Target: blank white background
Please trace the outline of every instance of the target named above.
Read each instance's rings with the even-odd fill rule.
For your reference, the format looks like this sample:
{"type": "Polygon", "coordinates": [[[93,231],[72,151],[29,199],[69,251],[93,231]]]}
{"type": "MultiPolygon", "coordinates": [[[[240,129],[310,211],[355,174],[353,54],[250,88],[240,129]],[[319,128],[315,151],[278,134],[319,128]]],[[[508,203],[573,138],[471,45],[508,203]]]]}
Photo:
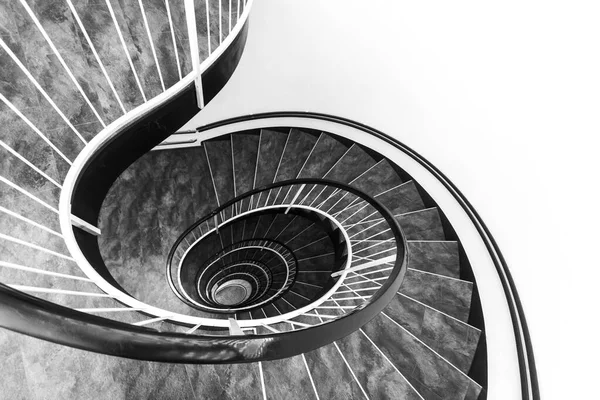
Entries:
{"type": "Polygon", "coordinates": [[[543,399],[591,398],[591,388],[597,380],[599,354],[598,335],[600,276],[599,159],[600,111],[600,10],[594,2],[572,1],[307,1],[257,0],[252,13],[249,40],[241,62],[230,83],[187,128],[228,117],[273,110],[309,110],[349,117],[393,135],[433,162],[464,192],[488,225],[506,257],[517,284],[531,329],[543,399]]]}

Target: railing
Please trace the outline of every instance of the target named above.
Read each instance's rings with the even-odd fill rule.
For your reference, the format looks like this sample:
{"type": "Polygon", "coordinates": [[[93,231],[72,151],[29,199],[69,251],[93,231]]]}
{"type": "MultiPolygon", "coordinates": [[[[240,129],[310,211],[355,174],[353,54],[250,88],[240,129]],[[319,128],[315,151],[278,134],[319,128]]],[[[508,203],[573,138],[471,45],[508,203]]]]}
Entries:
{"type": "MultiPolygon", "coordinates": [[[[291,285],[296,275],[297,263],[291,251],[281,244],[273,240],[257,239],[240,241],[221,250],[209,258],[199,270],[190,285],[190,289],[195,289],[202,302],[194,300],[194,293],[188,293],[183,286],[180,271],[184,258],[191,247],[202,240],[207,234],[216,230],[206,226],[206,234],[196,237],[198,231],[203,232],[205,225],[210,223],[204,219],[185,232],[176,242],[170,252],[167,263],[167,282],[177,297],[192,307],[207,311],[218,311],[223,309],[206,305],[209,301],[207,290],[211,282],[206,282],[204,275],[221,259],[233,254],[254,249],[272,253],[280,263],[274,268],[270,268],[259,260],[244,260],[239,262],[254,264],[265,275],[264,291],[259,297],[271,290],[271,284],[276,283],[274,277],[285,273],[285,278],[280,287],[273,295],[274,296],[286,289],[291,285]],[[173,275],[177,277],[178,285],[174,284],[173,275]],[[201,289],[201,283],[206,283],[205,287],[201,289]],[[190,243],[189,238],[194,238],[190,243]],[[177,265],[177,269],[171,267],[177,265]]],[[[228,313],[253,308],[270,300],[264,299],[260,303],[227,309],[228,313]]],[[[228,266],[220,266],[218,273],[209,278],[212,279],[227,270],[228,266]]]]}
{"type": "Polygon", "coordinates": [[[257,319],[228,320],[188,317],[180,320],[177,315],[159,315],[150,307],[118,307],[111,309],[87,309],[83,312],[67,308],[32,297],[4,285],[0,286],[0,315],[3,326],[16,331],[62,344],[113,355],[159,361],[201,363],[247,362],[287,357],[311,350],[347,335],[363,325],[375,316],[388,304],[399,288],[406,268],[405,241],[395,219],[382,205],[355,189],[338,183],[315,179],[304,179],[291,182],[280,182],[254,190],[226,204],[207,218],[230,213],[232,220],[263,209],[286,211],[292,207],[306,209],[325,215],[333,210],[342,221],[333,220],[346,236],[347,243],[369,229],[363,226],[385,226],[388,237],[373,245],[367,240],[354,239],[356,246],[362,245],[355,258],[358,262],[353,264],[351,250],[344,268],[332,273],[335,283],[325,296],[304,307],[277,317],[257,319]],[[95,316],[89,313],[109,313],[121,314],[128,311],[145,313],[153,318],[128,324],[95,316]],[[227,338],[192,335],[202,326],[229,328],[231,333],[249,330],[257,334],[247,336],[231,335],[227,338]],[[169,333],[150,330],[144,326],[163,321],[171,321],[191,327],[186,333],[169,333]],[[377,252],[364,252],[385,243],[385,257],[376,260],[377,252]],[[275,325],[282,322],[294,325],[297,329],[290,332],[279,331],[275,325]],[[236,216],[233,211],[238,204],[243,205],[236,216]],[[339,210],[334,208],[336,204],[343,204],[339,210]]]}
{"type": "Polygon", "coordinates": [[[485,245],[494,265],[502,286],[512,321],[514,335],[521,379],[521,392],[523,400],[540,400],[540,393],[533,348],[524,310],[512,275],[505,259],[498,245],[490,231],[474,207],[454,183],[433,164],[421,155],[403,143],[391,136],[367,125],[345,118],[321,113],[297,111],[276,111],[235,117],[208,124],[189,132],[181,132],[181,137],[200,136],[221,127],[245,124],[245,126],[238,126],[234,129],[241,130],[257,127],[246,125],[250,121],[284,119],[313,120],[336,124],[354,129],[368,136],[380,139],[408,156],[434,176],[460,205],[474,226],[485,245]]]}
{"type": "Polygon", "coordinates": [[[202,281],[198,278],[197,283],[197,291],[201,298],[206,302],[213,305],[214,310],[229,312],[234,312],[240,310],[251,302],[263,296],[270,290],[271,278],[269,275],[269,269],[263,264],[259,262],[248,260],[242,260],[223,267],[206,283],[204,290],[201,286],[202,281]],[[235,305],[235,307],[231,306],[226,309],[222,307],[216,308],[217,304],[215,297],[218,291],[229,281],[242,278],[251,280],[250,286],[251,292],[249,296],[242,302],[235,305]],[[258,279],[256,274],[251,272],[253,268],[260,271],[258,279]],[[266,278],[263,280],[259,278],[266,278]]]}

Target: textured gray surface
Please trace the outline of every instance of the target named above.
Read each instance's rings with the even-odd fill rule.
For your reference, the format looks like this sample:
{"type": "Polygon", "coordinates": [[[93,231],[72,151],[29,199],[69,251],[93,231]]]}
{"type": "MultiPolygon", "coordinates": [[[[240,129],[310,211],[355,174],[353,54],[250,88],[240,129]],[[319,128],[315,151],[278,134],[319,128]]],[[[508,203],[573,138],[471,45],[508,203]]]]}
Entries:
{"type": "Polygon", "coordinates": [[[364,331],[395,365],[425,399],[463,399],[469,387],[471,380],[445,360],[441,358],[423,343],[383,315],[379,315],[364,327],[364,331]]]}
{"type": "Polygon", "coordinates": [[[415,270],[409,269],[406,274],[400,290],[400,292],[414,299],[422,302],[437,309],[463,321],[467,321],[469,315],[473,283],[415,270]]]}
{"type": "Polygon", "coordinates": [[[378,347],[366,337],[362,331],[358,331],[344,338],[337,342],[348,363],[354,374],[367,394],[372,399],[399,399],[414,400],[420,398],[403,375],[398,372],[380,351],[378,347]]]}
{"type": "Polygon", "coordinates": [[[324,178],[338,181],[348,183],[359,176],[363,172],[376,163],[371,156],[364,151],[359,145],[353,144],[344,155],[324,177],[324,178]]]}
{"type": "MultiPolygon", "coordinates": [[[[450,398],[475,399],[480,388],[460,372],[469,370],[480,332],[465,324],[469,312],[472,284],[454,278],[459,276],[458,245],[445,240],[437,208],[418,211],[424,207],[413,182],[404,183],[390,172],[389,164],[379,163],[355,182],[371,195],[377,187],[394,188],[378,197],[397,217],[409,240],[409,258],[411,263],[401,290],[409,298],[398,295],[385,311],[390,318],[379,316],[364,327],[365,334],[357,332],[337,342],[345,360],[333,344],[305,355],[318,394],[323,398],[361,398],[363,389],[371,398],[417,398],[413,386],[427,399],[450,398]]],[[[164,263],[166,255],[177,236],[194,221],[216,206],[216,196],[203,147],[169,152],[153,152],[144,156],[122,175],[112,188],[105,202],[100,220],[102,253],[114,276],[139,298],[175,311],[187,311],[164,284],[164,263]]],[[[69,349],[2,331],[0,337],[2,355],[16,365],[6,375],[32,383],[30,388],[6,383],[4,392],[11,398],[60,398],[69,397],[125,398],[263,398],[258,365],[204,366],[157,364],[118,359],[69,349]]],[[[274,217],[267,215],[252,218],[235,227],[223,227],[221,239],[226,244],[255,235],[270,236],[297,248],[301,266],[298,280],[309,282],[328,276],[301,270],[316,270],[331,263],[326,257],[310,258],[327,253],[327,239],[320,240],[319,228],[308,221],[291,215],[274,217]]],[[[299,356],[288,359],[263,363],[267,398],[314,398],[314,392],[303,358],[299,356]]],[[[277,167],[286,134],[264,132],[260,147],[265,153],[257,156],[258,136],[251,136],[234,143],[233,151],[242,159],[259,160],[257,180],[269,183],[275,175],[267,169],[277,167]],[[269,135],[275,139],[271,144],[264,141],[269,135]]],[[[235,193],[231,160],[231,141],[208,143],[211,166],[215,165],[217,190],[226,198],[249,187],[254,178],[252,168],[236,170],[235,193]]],[[[15,245],[4,245],[3,250],[13,262],[24,263],[34,261],[41,267],[77,275],[77,267],[68,261],[57,261],[15,245]]],[[[348,181],[361,174],[364,169],[356,167],[366,158],[368,167],[375,164],[371,157],[355,146],[332,170],[330,175],[348,181]]],[[[64,251],[60,243],[45,233],[36,233],[19,221],[4,216],[0,222],[3,230],[59,251],[64,251]]],[[[44,219],[45,212],[8,189],[1,193],[11,208],[44,219]]],[[[313,142],[298,140],[302,164],[307,149],[318,155],[320,146],[339,153],[344,147],[326,143],[323,135],[318,143],[313,135],[313,142]]],[[[49,300],[74,302],[79,307],[111,307],[111,300],[88,298],[69,299],[64,296],[48,295],[49,300]]],[[[54,203],[56,194],[47,184],[32,177],[23,181],[36,193],[54,203]]],[[[54,285],[60,283],[53,278],[30,277],[26,273],[2,270],[3,280],[28,278],[37,285],[54,285]]],[[[341,214],[348,224],[359,221],[371,213],[373,209],[356,207],[341,214]]],[[[49,153],[38,161],[49,173],[59,176],[56,155],[49,153]]],[[[332,167],[313,156],[304,167],[311,173],[332,167]]],[[[270,313],[291,311],[291,307],[281,300],[266,309],[270,313]]],[[[94,291],[94,287],[88,283],[71,281],[67,288],[94,291]]],[[[295,292],[310,297],[317,291],[309,286],[296,285],[295,292]]],[[[369,228],[356,236],[357,240],[370,238],[377,230],[369,228]]],[[[303,299],[289,292],[285,298],[295,305],[303,299]]],[[[129,313],[123,320],[134,322],[147,318],[129,313]]],[[[337,203],[336,210],[347,206],[353,201],[351,196],[337,203]]],[[[293,174],[301,163],[295,159],[293,168],[281,170],[293,174]]],[[[265,317],[261,309],[251,312],[253,318],[265,317]]],[[[57,230],[56,221],[49,219],[42,221],[57,230]]],[[[323,208],[330,208],[339,198],[333,197],[323,208]]],[[[162,323],[155,327],[160,330],[173,329],[162,323]]],[[[358,255],[366,256],[376,251],[368,249],[358,255]]],[[[389,234],[372,237],[385,240],[389,234]]],[[[356,250],[368,247],[362,243],[356,250]]]]}
{"type": "Polygon", "coordinates": [[[446,242],[409,242],[408,246],[410,257],[411,268],[451,277],[458,278],[460,274],[460,263],[457,242],[448,241],[446,242]]]}
{"type": "Polygon", "coordinates": [[[437,208],[431,208],[400,215],[395,217],[402,228],[408,240],[445,240],[445,236],[443,230],[440,217],[437,208]]]}

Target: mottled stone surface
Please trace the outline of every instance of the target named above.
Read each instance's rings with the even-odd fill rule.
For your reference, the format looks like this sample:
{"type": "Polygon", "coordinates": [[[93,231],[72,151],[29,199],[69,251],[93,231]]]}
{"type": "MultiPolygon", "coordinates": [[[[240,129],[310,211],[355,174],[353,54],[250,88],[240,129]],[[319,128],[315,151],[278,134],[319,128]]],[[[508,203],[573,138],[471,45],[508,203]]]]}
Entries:
{"type": "Polygon", "coordinates": [[[158,67],[154,59],[151,48],[151,44],[146,31],[141,10],[138,1],[134,0],[119,0],[111,2],[116,18],[118,25],[125,40],[126,45],[141,83],[144,93],[148,99],[154,97],[162,92],[162,89],[158,67]]]}
{"type": "Polygon", "coordinates": [[[99,239],[101,252],[108,268],[120,284],[143,301],[175,311],[190,312],[197,315],[177,299],[165,283],[164,267],[169,250],[179,235],[188,227],[217,205],[206,158],[203,148],[192,148],[183,150],[150,152],[137,161],[120,176],[111,189],[103,205],[99,221],[99,226],[103,233],[99,239]]]}
{"type": "MultiPolygon", "coordinates": [[[[100,103],[94,101],[102,96],[93,92],[95,84],[82,77],[82,83],[91,85],[88,91],[91,103],[99,116],[94,115],[92,108],[88,105],[54,52],[21,4],[14,2],[3,5],[0,14],[6,14],[3,38],[21,62],[48,95],[59,107],[64,114],[86,139],[90,139],[101,129],[100,120],[107,119],[100,103]]],[[[72,38],[61,40],[61,36],[73,35],[68,31],[74,28],[70,14],[65,13],[65,9],[60,5],[56,7],[33,7],[43,26],[46,25],[48,34],[57,46],[65,46],[59,50],[64,60],[71,52],[74,58],[72,72],[76,77],[84,74],[88,62],[81,56],[84,54],[80,44],[72,38]],[[82,68],[77,67],[77,62],[81,62],[82,68]]],[[[42,97],[36,88],[33,97],[41,100],[44,112],[30,113],[26,114],[38,128],[51,131],[55,139],[60,141],[60,131],[67,125],[42,97]]],[[[10,99],[14,104],[17,100],[10,97],[10,92],[6,91],[10,99]]],[[[17,71],[16,65],[10,61],[13,66],[12,71],[17,71]]],[[[3,59],[10,60],[6,54],[3,59]]]]}
{"type": "Polygon", "coordinates": [[[36,1],[32,7],[35,14],[57,48],[86,94],[107,125],[123,114],[97,61],[90,47],[66,2],[58,0],[50,1],[36,1]]]}
{"type": "Polygon", "coordinates": [[[240,195],[254,188],[255,181],[256,163],[258,152],[259,135],[252,133],[239,133],[231,136],[233,147],[233,154],[235,178],[236,194],[240,195]]]}
{"type": "Polygon", "coordinates": [[[236,197],[234,185],[232,150],[230,136],[212,140],[202,144],[205,150],[209,161],[210,169],[212,172],[212,177],[217,195],[218,202],[221,205],[236,197]]]}
{"type": "MultiPolygon", "coordinates": [[[[330,399],[341,399],[362,398],[363,396],[360,386],[353,378],[351,370],[345,363],[341,353],[338,349],[335,344],[331,344],[304,354],[308,368],[313,379],[319,398],[330,399]]],[[[305,323],[315,323],[314,318],[312,322],[305,319],[305,323]]]]}
{"type": "MultiPolygon", "coordinates": [[[[207,58],[212,50],[214,50],[214,46],[212,46],[213,38],[211,38],[211,47],[209,52],[209,32],[213,29],[207,29],[207,24],[203,23],[207,20],[206,6],[206,2],[194,2],[195,13],[196,21],[204,21],[201,23],[196,23],[196,31],[199,51],[200,61],[201,62],[207,58]]],[[[209,7],[211,4],[209,2],[209,7]]]]}
{"type": "Polygon", "coordinates": [[[262,389],[260,380],[258,363],[251,364],[213,365],[186,365],[185,368],[196,399],[237,399],[241,400],[250,399],[262,399],[262,389]]]}
{"type": "Polygon", "coordinates": [[[331,135],[325,133],[321,133],[311,152],[310,157],[308,157],[306,162],[299,174],[298,178],[321,178],[327,173],[344,154],[347,150],[347,146],[346,146],[331,135]]]}
{"type": "Polygon", "coordinates": [[[287,359],[274,361],[268,361],[262,363],[264,374],[266,393],[268,399],[315,399],[314,390],[310,381],[306,367],[301,356],[296,356],[287,359]]]}
{"type": "Polygon", "coordinates": [[[464,372],[468,373],[476,349],[480,334],[479,330],[423,304],[402,295],[397,295],[386,308],[384,312],[391,318],[425,343],[464,372]]]}
{"type": "Polygon", "coordinates": [[[22,356],[20,343],[22,339],[21,335],[4,329],[0,328],[0,357],[2,361],[0,364],[0,372],[3,378],[0,384],[0,397],[4,399],[27,400],[33,398],[30,387],[27,383],[27,376],[22,356]]]}
{"type": "Polygon", "coordinates": [[[172,26],[175,36],[177,55],[179,58],[179,63],[181,67],[183,77],[192,71],[192,65],[189,40],[185,14],[185,3],[180,1],[168,1],[170,11],[172,20],[172,26]]]}
{"type": "Polygon", "coordinates": [[[335,165],[324,177],[324,178],[346,183],[350,182],[361,175],[365,171],[377,162],[357,144],[353,144],[345,154],[341,160],[335,164],[335,165]]]}
{"type": "Polygon", "coordinates": [[[376,196],[403,183],[402,179],[398,175],[386,159],[383,159],[369,169],[364,171],[364,174],[358,176],[351,185],[365,193],[376,196]]]}
{"type": "Polygon", "coordinates": [[[469,314],[473,284],[469,282],[414,270],[409,269],[406,274],[400,289],[400,293],[419,301],[448,314],[463,321],[467,321],[469,314]]]}
{"type": "Polygon", "coordinates": [[[172,398],[185,399],[195,399],[192,382],[197,378],[189,376],[184,365],[144,362],[113,357],[82,351],[24,336],[0,329],[0,351],[7,352],[2,365],[11,368],[4,371],[0,397],[8,399],[47,399],[70,398],[121,399],[172,398]]]}
{"type": "MultiPolygon", "coordinates": [[[[146,90],[136,82],[134,71],[130,65],[118,35],[118,32],[105,2],[79,1],[74,3],[75,8],[84,25],[93,45],[97,52],[118,95],[126,110],[129,111],[144,102],[142,91],[146,90]]],[[[110,5],[117,6],[117,2],[112,1],[110,5]]],[[[137,66],[133,65],[137,74],[137,66]]],[[[124,38],[128,37],[125,31],[124,38]]]]}
{"type": "Polygon", "coordinates": [[[338,341],[338,345],[353,372],[370,399],[397,399],[416,400],[420,398],[403,375],[395,369],[392,363],[382,355],[378,348],[370,341],[362,331],[358,331],[338,341]]]}
{"type": "Polygon", "coordinates": [[[294,128],[290,131],[275,177],[275,181],[282,181],[292,179],[296,179],[315,144],[318,138],[312,134],[301,131],[294,128]]]}
{"type": "Polygon", "coordinates": [[[430,208],[419,211],[401,215],[396,217],[398,222],[402,228],[405,235],[408,240],[445,240],[445,237],[439,214],[437,208],[430,208]]]}
{"type": "MultiPolygon", "coordinates": [[[[50,103],[41,95],[25,74],[3,49],[0,49],[0,57],[3,61],[3,67],[0,71],[0,91],[7,100],[23,114],[25,118],[40,130],[68,160],[73,160],[83,147],[83,142],[52,107],[50,103]]],[[[36,161],[48,154],[52,154],[49,159],[57,158],[58,163],[56,166],[59,177],[54,179],[62,180],[68,168],[67,162],[54,150],[29,126],[12,110],[2,102],[0,106],[0,117],[3,128],[0,134],[3,141],[35,165],[41,167],[36,161]]],[[[12,42],[12,36],[0,36],[13,51],[22,63],[25,58],[21,44],[12,42]]],[[[67,121],[71,122],[68,114],[66,114],[67,121]]]]}
{"type": "MultiPolygon", "coordinates": [[[[143,3],[146,16],[150,30],[158,64],[163,78],[165,88],[168,88],[180,80],[174,46],[173,45],[171,28],[167,13],[166,4],[164,0],[145,0],[143,3]]],[[[173,7],[179,7],[178,2],[173,2],[173,7]]]]}
{"type": "Polygon", "coordinates": [[[262,129],[259,147],[259,155],[257,163],[258,163],[256,175],[256,188],[272,183],[274,180],[278,165],[287,140],[287,133],[280,132],[266,129],[262,129]]]}
{"type": "Polygon", "coordinates": [[[457,278],[460,276],[460,264],[458,248],[458,243],[454,241],[446,242],[408,242],[408,248],[410,264],[410,268],[416,269],[441,275],[457,278]]]}
{"type": "Polygon", "coordinates": [[[416,211],[425,208],[424,204],[414,182],[413,181],[409,181],[388,191],[382,192],[374,197],[390,210],[391,213],[395,215],[416,211]]]}
{"type": "Polygon", "coordinates": [[[383,315],[379,315],[363,328],[369,337],[395,365],[425,399],[463,399],[472,381],[444,359],[440,357],[412,335],[383,315]]]}

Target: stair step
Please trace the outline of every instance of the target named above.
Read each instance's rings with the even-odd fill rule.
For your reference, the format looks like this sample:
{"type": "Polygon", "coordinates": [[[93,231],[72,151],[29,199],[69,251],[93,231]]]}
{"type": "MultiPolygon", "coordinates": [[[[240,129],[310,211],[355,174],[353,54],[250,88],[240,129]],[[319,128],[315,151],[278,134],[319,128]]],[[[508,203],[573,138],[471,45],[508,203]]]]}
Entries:
{"type": "Polygon", "coordinates": [[[336,162],[347,151],[347,146],[342,143],[337,139],[326,133],[321,133],[302,169],[299,174],[299,178],[321,178],[336,162]]]}
{"type": "Polygon", "coordinates": [[[364,171],[376,163],[374,159],[357,144],[353,144],[339,161],[335,165],[323,178],[340,182],[347,183],[358,177],[364,171]]]}
{"type": "MultiPolygon", "coordinates": [[[[326,399],[357,399],[365,397],[362,386],[359,380],[355,379],[355,375],[351,368],[347,363],[345,356],[341,349],[337,343],[333,343],[303,354],[307,368],[312,378],[316,392],[318,393],[319,398],[326,399]]],[[[298,321],[309,324],[321,323],[321,318],[303,316],[295,319],[298,321]]]]}
{"type": "Polygon", "coordinates": [[[228,136],[224,138],[213,139],[203,143],[206,153],[213,183],[219,204],[222,205],[235,197],[231,142],[230,137],[228,136]]]}
{"type": "Polygon", "coordinates": [[[288,133],[286,133],[268,129],[262,129],[260,135],[259,152],[257,164],[255,188],[261,187],[265,185],[273,183],[278,165],[288,137],[288,133]]]}
{"type": "MultiPolygon", "coordinates": [[[[296,280],[290,289],[294,291],[294,292],[310,299],[314,299],[316,295],[322,291],[322,287],[316,287],[307,285],[299,284],[296,280]]],[[[323,276],[319,277],[315,275],[314,278],[318,279],[321,278],[327,278],[327,276],[323,276]]],[[[303,276],[302,282],[307,282],[307,277],[303,276]]]]}
{"type": "Polygon", "coordinates": [[[385,312],[376,317],[362,329],[369,337],[384,353],[420,394],[425,400],[437,400],[441,398],[451,400],[463,400],[472,381],[470,378],[402,327],[386,316],[385,312]]]}
{"type": "Polygon", "coordinates": [[[408,297],[398,294],[383,311],[397,323],[401,325],[465,373],[469,371],[478,343],[481,331],[461,321],[451,317],[408,297]]]}
{"type": "Polygon", "coordinates": [[[437,208],[431,208],[396,216],[396,218],[403,231],[407,239],[408,240],[445,240],[445,237],[440,217],[437,208]]]}
{"type": "Polygon", "coordinates": [[[286,180],[296,179],[301,170],[301,169],[318,139],[317,135],[310,133],[301,131],[293,127],[290,131],[283,153],[281,155],[280,162],[277,169],[277,173],[275,178],[275,182],[286,180]]]}
{"type": "Polygon", "coordinates": [[[253,189],[255,181],[256,163],[258,152],[258,147],[260,138],[258,134],[252,133],[238,133],[231,135],[233,149],[233,159],[234,167],[236,196],[239,196],[253,189]]]}
{"type": "MultiPolygon", "coordinates": [[[[189,374],[196,367],[177,364],[153,363],[108,356],[80,350],[13,333],[8,333],[21,348],[17,352],[22,360],[22,366],[12,364],[10,368],[21,368],[26,372],[24,381],[17,382],[20,386],[28,388],[29,395],[24,398],[48,398],[55,399],[78,398],[103,398],[107,397],[126,398],[130,397],[143,398],[173,398],[194,400],[195,396],[191,386],[189,374]]],[[[199,384],[205,381],[194,373],[192,382],[199,384]]]]}
{"type": "MultiPolygon", "coordinates": [[[[266,395],[266,399],[315,399],[315,393],[311,378],[304,362],[302,355],[292,357],[280,360],[262,362],[266,395]]],[[[291,330],[289,324],[278,324],[275,328],[281,332],[291,330]]],[[[272,333],[264,328],[260,328],[258,333],[272,333]]]]}
{"type": "Polygon", "coordinates": [[[473,284],[469,282],[416,270],[408,269],[401,286],[399,292],[460,320],[466,322],[469,316],[471,299],[473,284]]]}
{"type": "Polygon", "coordinates": [[[372,342],[361,329],[337,341],[340,348],[356,377],[367,394],[369,398],[373,399],[377,398],[394,399],[419,400],[422,399],[416,391],[390,360],[382,353],[381,349],[372,342]]]}
{"type": "MultiPolygon", "coordinates": [[[[121,33],[126,43],[129,43],[128,48],[134,66],[138,74],[139,79],[147,100],[161,94],[162,89],[159,75],[157,69],[152,67],[155,63],[149,39],[145,33],[144,18],[142,15],[142,10],[135,3],[123,2],[112,6],[117,22],[120,27],[127,27],[127,29],[120,28],[121,33]]],[[[112,44],[104,43],[106,47],[112,44]]],[[[102,31],[106,31],[105,27],[102,31]]]]}
{"type": "Polygon", "coordinates": [[[454,241],[430,242],[408,242],[409,263],[409,267],[415,269],[456,278],[460,277],[460,264],[458,242],[454,241]]]}
{"type": "Polygon", "coordinates": [[[365,193],[373,195],[386,191],[403,183],[403,181],[386,159],[383,159],[378,162],[369,168],[364,169],[362,173],[352,181],[351,185],[365,193]]]}
{"type": "Polygon", "coordinates": [[[212,398],[225,399],[251,399],[262,400],[262,385],[260,377],[260,372],[258,363],[253,363],[249,364],[209,365],[185,365],[186,371],[193,389],[193,393],[196,399],[208,399],[212,398]]]}
{"type": "Polygon", "coordinates": [[[425,208],[425,206],[414,181],[408,181],[393,188],[376,195],[375,198],[390,210],[391,213],[395,215],[417,211],[425,208]]]}

